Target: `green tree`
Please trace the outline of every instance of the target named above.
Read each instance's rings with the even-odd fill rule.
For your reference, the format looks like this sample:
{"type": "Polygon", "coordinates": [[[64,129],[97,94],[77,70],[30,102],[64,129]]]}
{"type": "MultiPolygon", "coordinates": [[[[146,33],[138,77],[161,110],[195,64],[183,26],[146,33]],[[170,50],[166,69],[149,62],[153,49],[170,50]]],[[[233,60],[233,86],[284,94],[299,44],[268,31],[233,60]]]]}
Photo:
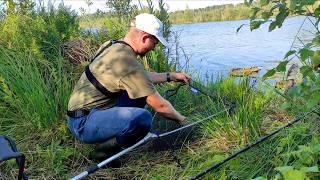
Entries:
{"type": "Polygon", "coordinates": [[[131,4],[131,0],[107,0],[106,4],[109,9],[110,7],[110,11],[113,13],[118,17],[127,17],[128,14],[132,14],[133,10],[134,12],[134,8],[131,4]]]}
{"type": "Polygon", "coordinates": [[[4,0],[4,2],[3,2],[6,6],[7,12],[6,10],[7,14],[18,13],[25,15],[28,13],[30,13],[35,6],[35,2],[34,2],[31,0],[4,0]]]}

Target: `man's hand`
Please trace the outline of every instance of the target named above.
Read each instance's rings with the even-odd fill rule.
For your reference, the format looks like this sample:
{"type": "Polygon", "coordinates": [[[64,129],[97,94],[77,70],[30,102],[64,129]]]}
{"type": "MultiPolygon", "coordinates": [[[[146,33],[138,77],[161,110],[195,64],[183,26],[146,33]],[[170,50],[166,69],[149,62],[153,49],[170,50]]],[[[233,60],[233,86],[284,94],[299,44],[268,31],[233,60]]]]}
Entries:
{"type": "Polygon", "coordinates": [[[181,121],[180,119],[178,123],[180,124],[178,125],[184,126],[188,124],[189,124],[189,123],[186,117],[184,117],[181,121]]]}
{"type": "Polygon", "coordinates": [[[189,83],[191,81],[191,77],[188,75],[184,73],[170,73],[171,76],[171,80],[174,81],[179,82],[177,81],[182,81],[186,83],[189,83]]]}

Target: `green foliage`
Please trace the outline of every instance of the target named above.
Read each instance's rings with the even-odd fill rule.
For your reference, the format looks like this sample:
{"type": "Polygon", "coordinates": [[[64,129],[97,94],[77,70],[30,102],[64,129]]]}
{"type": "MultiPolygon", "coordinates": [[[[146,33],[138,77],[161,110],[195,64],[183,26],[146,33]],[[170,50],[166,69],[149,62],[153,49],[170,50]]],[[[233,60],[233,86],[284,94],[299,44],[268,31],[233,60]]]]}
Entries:
{"type": "Polygon", "coordinates": [[[131,0],[107,0],[106,5],[110,8],[111,12],[115,14],[116,16],[120,18],[121,17],[125,17],[129,14],[131,14],[135,11],[136,7],[131,5],[131,0]]]}
{"type": "Polygon", "coordinates": [[[263,79],[267,79],[269,77],[273,76],[276,72],[276,71],[273,67],[273,69],[267,71],[267,73],[263,75],[263,79]]]}
{"type": "MultiPolygon", "coordinates": [[[[318,170],[319,154],[318,155],[319,147],[319,127],[313,126],[318,120],[316,116],[309,116],[305,120],[296,125],[284,130],[278,134],[254,147],[230,161],[208,175],[208,177],[212,177],[217,178],[225,176],[226,173],[228,177],[223,179],[278,179],[285,179],[278,169],[283,171],[291,169],[294,172],[288,172],[288,178],[293,174],[299,175],[304,174],[306,175],[306,179],[319,176],[318,170]]],[[[269,131],[274,131],[277,127],[271,128],[271,126],[269,131]]],[[[278,126],[281,124],[286,124],[286,122],[279,122],[278,126]]],[[[270,112],[266,112],[265,114],[267,117],[270,112]]],[[[272,119],[273,123],[276,119],[272,119]]]]}
{"type": "Polygon", "coordinates": [[[280,62],[276,68],[277,72],[284,72],[286,69],[286,65],[287,65],[289,61],[285,60],[285,61],[280,62]]]}
{"type": "Polygon", "coordinates": [[[0,48],[0,99],[1,99],[0,103],[2,118],[14,118],[18,124],[25,122],[31,122],[35,128],[40,129],[45,128],[49,128],[60,119],[64,117],[64,112],[68,99],[69,94],[71,91],[70,77],[67,72],[66,66],[63,59],[59,56],[49,62],[44,59],[40,59],[32,53],[27,50],[20,52],[8,49],[0,48]],[[15,115],[4,113],[9,109],[17,114],[15,115]],[[7,117],[8,114],[11,117],[7,117]]]}
{"type": "Polygon", "coordinates": [[[60,6],[58,10],[57,10],[51,6],[47,8],[49,9],[42,8],[37,12],[31,11],[28,15],[24,15],[19,12],[15,13],[7,14],[5,19],[0,23],[0,44],[6,47],[11,48],[28,48],[32,51],[40,56],[45,56],[48,58],[53,58],[54,54],[58,51],[61,44],[66,41],[76,36],[79,32],[79,26],[77,21],[75,12],[67,8],[60,6]]]}
{"type": "Polygon", "coordinates": [[[216,85],[210,84],[214,90],[222,99],[222,103],[224,99],[231,100],[236,104],[236,108],[232,115],[227,116],[223,117],[211,122],[204,126],[204,130],[209,136],[222,138],[226,135],[234,138],[231,139],[245,144],[247,140],[254,139],[261,135],[260,127],[262,122],[262,117],[265,110],[264,107],[267,106],[270,97],[257,90],[252,89],[253,84],[251,84],[249,79],[240,80],[239,82],[232,78],[227,78],[220,81],[216,85]],[[216,130],[223,129],[223,132],[216,130]]]}
{"type": "Polygon", "coordinates": [[[43,8],[37,17],[36,24],[41,26],[35,28],[34,30],[37,35],[36,40],[38,44],[41,48],[40,49],[49,59],[51,54],[54,54],[55,49],[58,49],[61,44],[74,37],[79,33],[79,26],[76,17],[76,13],[61,5],[56,11],[52,6],[47,13],[43,8]]]}
{"type": "Polygon", "coordinates": [[[237,5],[218,5],[210,7],[200,9],[190,10],[192,9],[187,9],[183,11],[178,11],[171,13],[170,14],[170,20],[173,24],[190,23],[200,22],[217,21],[234,20],[247,19],[250,15],[250,8],[243,4],[239,4],[237,5]]]}
{"type": "Polygon", "coordinates": [[[61,6],[57,9],[50,6],[46,9],[43,7],[36,11],[30,3],[32,1],[17,1],[20,3],[11,5],[8,2],[8,6],[12,6],[12,11],[8,9],[6,16],[0,23],[0,97],[0,106],[1,118],[12,119],[15,123],[19,124],[23,122],[27,124],[31,123],[35,129],[44,129],[49,128],[60,119],[64,119],[64,113],[72,86],[73,79],[70,75],[70,67],[60,55],[60,45],[79,34],[79,26],[74,12],[67,8],[61,6]],[[16,113],[5,113],[9,111],[16,113]]]}
{"type": "MultiPolygon", "coordinates": [[[[288,95],[291,97],[290,100],[295,100],[294,104],[301,110],[306,110],[320,103],[320,98],[319,71],[318,71],[320,63],[319,40],[319,28],[318,24],[320,20],[319,12],[320,8],[320,2],[313,0],[292,0],[288,1],[266,0],[261,0],[259,5],[253,5],[252,10],[253,14],[250,21],[250,29],[253,30],[259,28],[261,24],[271,21],[269,27],[269,31],[273,31],[276,27],[280,28],[285,20],[290,15],[306,15],[308,19],[310,16],[315,18],[314,28],[317,32],[311,42],[304,44],[302,48],[294,49],[289,50],[284,57],[284,60],[279,63],[277,67],[268,71],[263,77],[263,80],[273,75],[277,72],[285,72],[287,63],[294,58],[293,54],[300,60],[303,65],[300,68],[300,72],[303,77],[302,83],[297,85],[288,91],[288,95]],[[265,21],[258,19],[255,15],[261,11],[265,21]],[[276,15],[275,19],[268,20],[272,15],[276,15]]],[[[289,108],[288,103],[282,107],[289,108]]]]}
{"type": "Polygon", "coordinates": [[[284,58],[285,59],[286,59],[290,56],[296,53],[296,51],[295,50],[291,50],[287,52],[284,58]]]}
{"type": "Polygon", "coordinates": [[[318,9],[316,1],[312,0],[292,0],[288,1],[268,0],[261,0],[260,3],[256,4],[251,4],[252,2],[250,4],[253,6],[251,10],[252,12],[250,19],[250,24],[251,30],[257,29],[262,24],[268,22],[267,20],[271,17],[275,15],[275,19],[270,19],[271,22],[269,26],[269,31],[273,31],[276,27],[280,28],[281,27],[285,19],[290,15],[307,15],[317,17],[319,9],[318,9]],[[259,20],[257,14],[261,14],[261,17],[266,21],[263,21],[259,20]],[[309,10],[310,6],[314,9],[313,10],[309,10]],[[316,9],[313,8],[316,7],[316,9]],[[259,26],[256,25],[259,24],[259,26]]]}
{"type": "MultiPolygon", "coordinates": [[[[73,139],[69,135],[65,122],[66,118],[65,114],[69,97],[73,87],[73,81],[77,78],[75,70],[68,61],[61,56],[60,49],[61,44],[75,37],[80,35],[79,26],[75,12],[65,7],[61,6],[57,9],[52,7],[36,9],[28,5],[28,1],[23,0],[18,4],[7,4],[11,7],[0,17],[0,130],[1,134],[8,135],[16,139],[18,149],[26,155],[28,169],[36,180],[41,174],[45,173],[47,178],[52,179],[67,179],[69,165],[67,161],[70,157],[74,147],[68,147],[68,142],[73,139]]],[[[6,171],[2,171],[2,165],[0,172],[11,172],[13,167],[5,166],[6,171]]]]}
{"type": "Polygon", "coordinates": [[[298,147],[298,149],[287,153],[283,153],[279,155],[286,158],[284,159],[290,159],[290,165],[280,166],[274,168],[275,172],[276,171],[280,173],[275,174],[273,178],[272,179],[278,178],[281,177],[285,180],[306,179],[311,179],[312,177],[316,177],[320,175],[319,166],[318,162],[320,159],[319,160],[320,154],[320,144],[317,143],[317,140],[313,140],[310,144],[306,145],[302,145],[298,147]]]}

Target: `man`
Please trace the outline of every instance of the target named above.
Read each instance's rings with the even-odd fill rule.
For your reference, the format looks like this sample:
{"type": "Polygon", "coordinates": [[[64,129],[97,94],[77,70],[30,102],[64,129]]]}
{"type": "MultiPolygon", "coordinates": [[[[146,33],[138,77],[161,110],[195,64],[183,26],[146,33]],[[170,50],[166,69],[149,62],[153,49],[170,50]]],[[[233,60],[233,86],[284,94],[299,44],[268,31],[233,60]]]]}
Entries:
{"type": "Polygon", "coordinates": [[[131,21],[129,30],[122,41],[113,41],[105,43],[98,51],[91,64],[87,66],[86,71],[83,73],[75,87],[70,99],[68,106],[68,126],[73,135],[82,142],[87,143],[99,143],[106,144],[106,148],[112,148],[108,146],[126,147],[135,143],[141,139],[150,131],[152,122],[152,115],[144,108],[147,103],[154,110],[166,118],[173,120],[182,125],[187,123],[186,117],[177,112],[172,105],[159,94],[155,89],[154,84],[170,81],[183,81],[187,83],[191,80],[189,76],[183,73],[160,73],[146,72],[141,64],[137,60],[137,55],[143,56],[148,52],[154,49],[159,41],[164,45],[168,44],[163,37],[163,25],[161,21],[153,15],[144,13],[137,16],[131,21]]]}

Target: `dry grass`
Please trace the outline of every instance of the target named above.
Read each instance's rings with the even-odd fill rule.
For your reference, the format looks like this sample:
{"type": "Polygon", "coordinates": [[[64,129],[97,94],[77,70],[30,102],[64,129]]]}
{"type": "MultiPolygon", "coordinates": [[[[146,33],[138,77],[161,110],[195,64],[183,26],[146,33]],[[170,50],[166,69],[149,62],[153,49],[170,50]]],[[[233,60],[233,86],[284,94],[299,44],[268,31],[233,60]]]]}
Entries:
{"type": "Polygon", "coordinates": [[[90,44],[90,42],[88,42],[80,38],[76,38],[66,42],[61,45],[61,50],[64,57],[71,63],[75,65],[83,64],[84,63],[90,61],[90,59],[94,54],[97,49],[98,48],[90,44]]]}

